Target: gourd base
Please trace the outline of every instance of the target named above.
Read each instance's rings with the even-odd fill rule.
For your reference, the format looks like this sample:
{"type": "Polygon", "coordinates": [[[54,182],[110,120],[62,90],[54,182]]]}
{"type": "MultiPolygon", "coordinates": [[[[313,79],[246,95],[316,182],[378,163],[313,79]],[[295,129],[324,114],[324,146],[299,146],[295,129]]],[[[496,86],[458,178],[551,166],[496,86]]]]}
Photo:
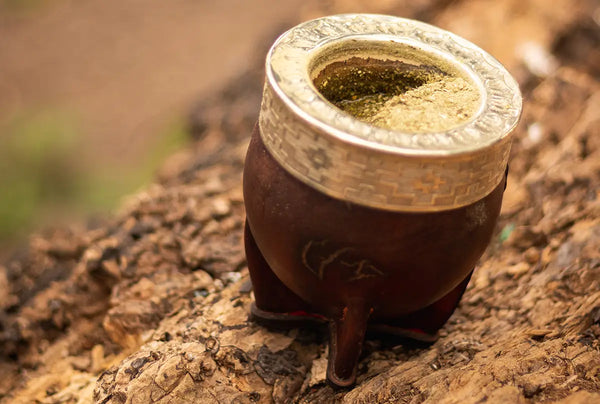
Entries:
{"type": "MultiPolygon", "coordinates": [[[[283,284],[271,269],[258,248],[247,222],[245,228],[245,246],[249,269],[254,291],[255,300],[251,308],[251,316],[254,321],[269,328],[280,329],[286,329],[302,327],[321,327],[330,324],[331,340],[330,346],[334,344],[335,334],[335,323],[340,319],[332,319],[320,313],[303,300],[283,284]]],[[[471,277],[472,271],[460,284],[442,298],[430,305],[417,311],[383,322],[373,319],[366,318],[357,324],[364,324],[364,329],[355,331],[364,335],[367,331],[384,335],[405,338],[421,342],[432,343],[438,339],[440,330],[455,310],[459,303],[471,277]]],[[[332,374],[331,357],[327,376],[330,383],[339,387],[348,387],[355,383],[355,370],[359,351],[346,360],[348,366],[354,370],[344,381],[332,374]]]]}

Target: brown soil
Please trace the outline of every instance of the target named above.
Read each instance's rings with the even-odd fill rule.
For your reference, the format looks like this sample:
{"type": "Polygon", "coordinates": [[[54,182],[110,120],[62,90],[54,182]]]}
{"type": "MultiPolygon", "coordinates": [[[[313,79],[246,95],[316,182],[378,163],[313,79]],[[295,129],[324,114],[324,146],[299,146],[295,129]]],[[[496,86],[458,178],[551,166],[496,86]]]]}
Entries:
{"type": "MultiPolygon", "coordinates": [[[[356,388],[338,392],[325,384],[325,333],[302,329],[274,333],[248,321],[251,292],[241,241],[244,214],[241,193],[241,170],[247,139],[256,118],[262,82],[260,65],[253,67],[197,105],[192,120],[198,140],[194,147],[171,158],[161,172],[157,184],[131,198],[113,220],[89,229],[59,229],[32,236],[29,246],[0,268],[0,403],[171,403],[180,402],[419,403],[534,402],[591,403],[600,401],[600,91],[598,68],[599,25],[591,18],[600,14],[595,1],[556,0],[551,8],[542,0],[380,2],[380,11],[416,17],[453,29],[498,56],[518,79],[524,92],[525,108],[512,151],[509,180],[497,234],[474,275],[460,307],[444,329],[440,340],[428,347],[370,338],[365,347],[356,388]]],[[[336,1],[304,10],[299,18],[352,9],[359,1],[336,1]]]]}

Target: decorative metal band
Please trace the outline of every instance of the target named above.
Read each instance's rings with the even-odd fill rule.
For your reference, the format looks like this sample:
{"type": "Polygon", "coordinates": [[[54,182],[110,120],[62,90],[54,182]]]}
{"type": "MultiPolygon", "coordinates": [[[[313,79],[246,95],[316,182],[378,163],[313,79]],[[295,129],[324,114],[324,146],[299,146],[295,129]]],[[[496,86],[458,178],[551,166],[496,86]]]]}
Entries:
{"type": "Polygon", "coordinates": [[[507,138],[476,154],[458,154],[440,158],[421,156],[402,155],[364,148],[358,145],[346,143],[337,138],[323,135],[291,111],[279,97],[275,95],[271,87],[266,84],[263,96],[263,100],[259,123],[263,141],[277,162],[295,177],[329,196],[376,208],[400,211],[435,211],[455,208],[475,202],[493,190],[501,181],[507,162],[511,143],[507,138]]]}
{"type": "Polygon", "coordinates": [[[510,133],[518,121],[521,111],[521,97],[517,84],[499,62],[474,45],[455,35],[424,23],[389,16],[353,14],[321,18],[297,26],[280,37],[269,52],[266,65],[266,79],[259,122],[263,142],[278,163],[299,180],[329,196],[376,208],[397,211],[425,212],[452,209],[473,203],[491,192],[500,182],[505,170],[510,149],[510,133]],[[333,106],[318,93],[310,79],[309,64],[315,54],[327,44],[359,35],[363,38],[401,42],[416,48],[443,55],[468,73],[481,88],[482,106],[474,118],[464,125],[441,133],[404,133],[373,126],[358,120],[333,106]]]}

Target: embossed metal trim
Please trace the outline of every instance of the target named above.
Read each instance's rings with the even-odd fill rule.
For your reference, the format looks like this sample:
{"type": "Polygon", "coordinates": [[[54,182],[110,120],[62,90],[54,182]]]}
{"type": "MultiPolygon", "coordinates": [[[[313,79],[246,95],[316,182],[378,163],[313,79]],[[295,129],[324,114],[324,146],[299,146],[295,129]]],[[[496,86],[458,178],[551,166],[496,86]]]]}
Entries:
{"type": "Polygon", "coordinates": [[[390,16],[362,14],[349,14],[322,18],[304,23],[283,34],[272,47],[267,57],[265,86],[259,121],[262,138],[267,148],[280,165],[301,181],[333,197],[376,208],[397,211],[425,212],[457,208],[477,201],[493,190],[501,180],[505,170],[510,149],[510,135],[520,116],[522,105],[518,85],[502,65],[484,51],[458,36],[424,23],[390,16]],[[462,126],[438,133],[404,133],[373,126],[360,121],[332,105],[317,92],[310,78],[309,66],[312,56],[327,44],[358,35],[363,39],[396,41],[444,55],[465,70],[479,83],[482,94],[482,107],[472,119],[462,126]]]}

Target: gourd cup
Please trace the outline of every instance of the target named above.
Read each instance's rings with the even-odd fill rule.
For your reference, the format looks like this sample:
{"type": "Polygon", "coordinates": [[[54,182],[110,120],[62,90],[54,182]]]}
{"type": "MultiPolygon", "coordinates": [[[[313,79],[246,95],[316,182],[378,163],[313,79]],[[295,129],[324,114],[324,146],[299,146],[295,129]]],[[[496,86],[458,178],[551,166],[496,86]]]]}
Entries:
{"type": "Polygon", "coordinates": [[[357,363],[367,328],[431,342],[457,306],[476,263],[490,241],[500,209],[505,183],[512,133],[521,113],[521,98],[517,83],[499,62],[484,51],[456,35],[421,22],[383,15],[350,14],[321,18],[293,27],[276,41],[267,55],[265,84],[260,115],[249,145],[244,171],[244,197],[246,209],[245,247],[254,291],[253,317],[264,323],[291,325],[317,321],[330,324],[329,381],[338,386],[349,386],[355,382],[357,363]]]}

